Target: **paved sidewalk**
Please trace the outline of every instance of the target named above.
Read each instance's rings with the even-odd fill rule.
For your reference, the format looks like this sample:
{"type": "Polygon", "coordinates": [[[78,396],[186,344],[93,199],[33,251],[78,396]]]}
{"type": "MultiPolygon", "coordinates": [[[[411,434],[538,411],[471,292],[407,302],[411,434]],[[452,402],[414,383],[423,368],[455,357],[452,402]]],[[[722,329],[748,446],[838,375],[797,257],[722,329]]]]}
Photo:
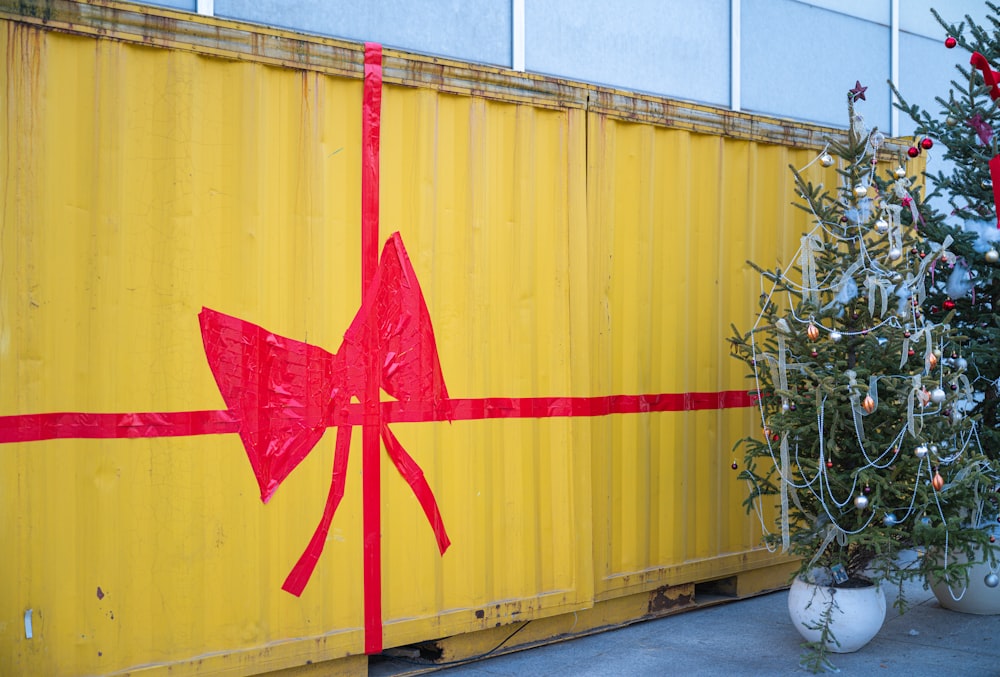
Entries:
{"type": "MultiPolygon", "coordinates": [[[[474,663],[447,668],[436,672],[444,677],[529,677],[564,674],[572,677],[744,675],[809,675],[799,664],[801,638],[791,624],[787,609],[787,590],[639,623],[602,633],[489,658],[474,663]]],[[[1000,616],[981,616],[958,613],[941,608],[931,592],[913,585],[906,595],[912,606],[901,617],[893,607],[888,609],[885,623],[876,638],[857,653],[834,655],[832,660],[843,676],[915,677],[924,676],[1000,677],[1000,616]]]]}

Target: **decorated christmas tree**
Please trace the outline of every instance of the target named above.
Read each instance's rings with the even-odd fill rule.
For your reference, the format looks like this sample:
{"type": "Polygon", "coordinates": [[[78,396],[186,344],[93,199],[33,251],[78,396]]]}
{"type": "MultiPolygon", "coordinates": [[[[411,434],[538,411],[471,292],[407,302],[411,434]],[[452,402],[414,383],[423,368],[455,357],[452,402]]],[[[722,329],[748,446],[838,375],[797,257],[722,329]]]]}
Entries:
{"type": "Polygon", "coordinates": [[[928,313],[936,320],[952,312],[953,322],[967,337],[965,344],[957,346],[976,394],[974,412],[982,423],[980,432],[986,452],[995,459],[1000,458],[1000,316],[1000,252],[1000,224],[996,208],[1000,187],[1000,159],[994,130],[1000,118],[995,100],[1000,97],[998,74],[990,67],[1000,59],[1000,7],[986,2],[992,13],[992,30],[983,29],[969,17],[959,24],[946,23],[936,11],[931,10],[946,33],[945,47],[961,47],[969,55],[956,66],[957,74],[947,95],[935,98],[941,109],[933,114],[908,103],[896,89],[897,106],[911,117],[920,136],[910,153],[916,154],[927,150],[935,155],[930,166],[943,164],[933,160],[946,159],[944,168],[933,169],[926,174],[931,190],[927,198],[949,205],[942,212],[932,213],[921,226],[924,252],[951,238],[950,250],[956,254],[955,266],[945,270],[932,270],[938,274],[928,289],[928,313]]]}
{"type": "MultiPolygon", "coordinates": [[[[772,268],[749,263],[761,275],[762,291],[756,323],[746,332],[735,327],[730,340],[734,356],[747,363],[751,394],[759,404],[760,431],[738,442],[734,468],[749,487],[747,510],[777,510],[773,529],[764,519],[766,544],[801,557],[800,572],[818,583],[851,586],[866,578],[897,583],[911,577],[962,576],[961,566],[929,556],[901,560],[900,552],[916,548],[929,553],[970,548],[988,538],[970,522],[969,515],[981,507],[979,488],[990,481],[988,464],[981,451],[977,418],[970,415],[974,396],[963,351],[968,342],[940,301],[931,313],[929,296],[944,273],[958,264],[951,237],[934,244],[923,240],[924,205],[916,178],[907,170],[909,155],[893,155],[880,131],[867,129],[855,107],[865,94],[860,82],[847,95],[849,128],[816,157],[836,186],[815,185],[793,166],[792,174],[801,207],[809,213],[811,225],[792,261],[772,268]]],[[[810,668],[825,666],[825,643],[814,644],[810,668]]]]}

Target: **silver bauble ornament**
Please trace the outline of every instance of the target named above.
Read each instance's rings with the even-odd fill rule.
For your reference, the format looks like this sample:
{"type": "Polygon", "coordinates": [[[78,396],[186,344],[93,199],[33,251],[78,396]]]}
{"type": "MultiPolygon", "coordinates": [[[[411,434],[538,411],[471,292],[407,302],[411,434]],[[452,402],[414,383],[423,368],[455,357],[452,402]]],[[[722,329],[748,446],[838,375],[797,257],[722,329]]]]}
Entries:
{"type": "Polygon", "coordinates": [[[938,404],[944,402],[946,398],[946,392],[941,388],[934,388],[931,393],[931,401],[938,404]]]}
{"type": "Polygon", "coordinates": [[[901,258],[902,254],[901,248],[894,247],[889,250],[888,255],[889,260],[895,261],[901,258]]]}
{"type": "Polygon", "coordinates": [[[885,234],[889,229],[889,223],[885,220],[880,218],[875,222],[874,227],[875,231],[879,234],[885,234]]]}
{"type": "Polygon", "coordinates": [[[863,495],[858,495],[854,501],[855,506],[859,509],[864,509],[868,506],[869,500],[863,495]]]}
{"type": "Polygon", "coordinates": [[[960,370],[965,370],[968,366],[967,360],[965,358],[959,357],[954,362],[956,368],[960,370]]]}
{"type": "Polygon", "coordinates": [[[996,263],[1000,258],[1000,252],[992,248],[986,252],[984,256],[985,260],[990,263],[996,263]]]}
{"type": "Polygon", "coordinates": [[[898,521],[896,517],[893,513],[887,513],[884,518],[883,521],[886,526],[894,526],[898,521]]]}
{"type": "Polygon", "coordinates": [[[824,167],[831,167],[834,163],[834,159],[829,153],[825,153],[819,157],[820,164],[824,167]]]}
{"type": "Polygon", "coordinates": [[[903,281],[903,277],[901,273],[896,272],[892,275],[890,279],[892,283],[897,284],[898,284],[903,281]]]}
{"type": "Polygon", "coordinates": [[[857,185],[854,189],[854,195],[859,198],[865,197],[868,192],[867,186],[861,185],[857,185]]]}
{"type": "Polygon", "coordinates": [[[906,171],[905,167],[901,166],[895,170],[895,174],[897,178],[902,178],[906,177],[906,171]]]}
{"type": "Polygon", "coordinates": [[[947,116],[949,117],[946,117],[945,124],[950,127],[954,127],[957,123],[957,119],[951,116],[947,116]]]}
{"type": "Polygon", "coordinates": [[[984,584],[988,587],[993,588],[997,587],[1000,582],[1000,578],[996,573],[991,573],[986,575],[984,579],[984,584]]]}
{"type": "Polygon", "coordinates": [[[938,453],[938,446],[933,444],[928,447],[928,451],[933,455],[937,455],[938,453]]]}
{"type": "Polygon", "coordinates": [[[926,445],[920,445],[915,448],[914,453],[916,457],[920,458],[924,458],[928,453],[928,449],[926,445]]]}
{"type": "Polygon", "coordinates": [[[842,334],[838,331],[834,330],[830,332],[829,337],[833,342],[839,342],[842,338],[842,334]]]}

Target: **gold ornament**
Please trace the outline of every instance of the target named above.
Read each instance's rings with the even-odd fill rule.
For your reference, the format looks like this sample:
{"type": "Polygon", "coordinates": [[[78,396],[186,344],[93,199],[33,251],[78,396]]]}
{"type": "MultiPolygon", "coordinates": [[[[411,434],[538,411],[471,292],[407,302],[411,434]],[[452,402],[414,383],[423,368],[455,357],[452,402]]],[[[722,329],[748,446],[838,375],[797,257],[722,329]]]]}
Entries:
{"type": "Polygon", "coordinates": [[[985,260],[989,263],[996,263],[1000,258],[1000,252],[992,248],[986,252],[984,256],[985,260]]]}
{"type": "Polygon", "coordinates": [[[932,369],[938,364],[938,358],[932,351],[928,356],[927,360],[930,368],[932,369]]]}
{"type": "Polygon", "coordinates": [[[867,395],[863,401],[862,406],[866,412],[870,414],[874,411],[876,406],[874,400],[871,395],[867,395]]]}
{"type": "Polygon", "coordinates": [[[932,485],[936,491],[941,491],[944,485],[944,479],[936,470],[932,480],[932,485]]]}
{"type": "Polygon", "coordinates": [[[810,322],[807,328],[807,334],[810,340],[815,341],[819,338],[819,329],[814,323],[810,322]]]}

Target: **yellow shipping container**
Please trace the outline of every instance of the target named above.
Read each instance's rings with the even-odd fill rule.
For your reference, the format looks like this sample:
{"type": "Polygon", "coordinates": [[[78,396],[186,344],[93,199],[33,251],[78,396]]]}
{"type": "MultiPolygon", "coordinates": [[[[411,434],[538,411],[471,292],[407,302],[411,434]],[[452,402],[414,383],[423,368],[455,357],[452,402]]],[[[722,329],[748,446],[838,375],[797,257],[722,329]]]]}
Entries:
{"type": "Polygon", "coordinates": [[[336,445],[330,430],[264,505],[248,457],[206,358],[198,316],[204,306],[332,353],[341,345],[363,298],[363,164],[364,46],[121,2],[0,2],[4,105],[0,106],[0,541],[6,544],[0,589],[0,673],[29,675],[144,674],[246,674],[293,669],[364,674],[378,649],[438,639],[442,660],[462,659],[509,639],[535,641],[669,612],[721,596],[740,596],[783,584],[788,562],[758,547],[759,527],[740,507],[745,492],[729,468],[731,444],[755,426],[739,362],[726,358],[729,323],[749,326],[759,289],[745,261],[794,250],[807,215],[794,209],[787,165],[808,165],[830,130],[537,76],[390,51],[382,55],[378,248],[398,231],[427,306],[448,395],[464,407],[450,421],[424,414],[383,418],[433,490],[451,545],[442,556],[410,482],[361,429],[378,431],[355,401],[344,492],[314,573],[300,598],[280,589],[323,515],[336,445]],[[162,433],[179,412],[215,420],[220,429],[162,433]]]}

